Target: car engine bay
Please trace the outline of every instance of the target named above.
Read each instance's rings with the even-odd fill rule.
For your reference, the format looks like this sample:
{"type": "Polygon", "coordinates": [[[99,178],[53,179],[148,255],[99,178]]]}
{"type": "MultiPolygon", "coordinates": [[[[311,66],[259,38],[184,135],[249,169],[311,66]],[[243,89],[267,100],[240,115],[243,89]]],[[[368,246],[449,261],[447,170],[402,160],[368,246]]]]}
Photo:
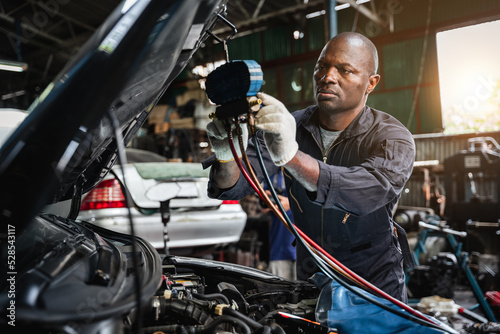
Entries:
{"type": "MultiPolygon", "coordinates": [[[[16,298],[17,327],[26,330],[35,330],[48,333],[134,332],[139,327],[145,333],[197,333],[254,332],[285,333],[321,329],[326,333],[327,329],[314,321],[315,306],[319,290],[315,285],[307,282],[291,282],[259,270],[234,264],[201,259],[172,256],[161,257],[148,243],[138,238],[135,251],[137,263],[133,264],[132,236],[109,231],[85,222],[81,223],[51,215],[45,214],[36,218],[18,241],[27,247],[18,250],[18,274],[16,298]],[[139,290],[133,283],[136,273],[140,280],[139,290]],[[141,302],[139,309],[136,298],[139,293],[141,302]],[[39,237],[43,229],[43,239],[39,237]]],[[[8,307],[4,298],[1,305],[8,307]]]]}

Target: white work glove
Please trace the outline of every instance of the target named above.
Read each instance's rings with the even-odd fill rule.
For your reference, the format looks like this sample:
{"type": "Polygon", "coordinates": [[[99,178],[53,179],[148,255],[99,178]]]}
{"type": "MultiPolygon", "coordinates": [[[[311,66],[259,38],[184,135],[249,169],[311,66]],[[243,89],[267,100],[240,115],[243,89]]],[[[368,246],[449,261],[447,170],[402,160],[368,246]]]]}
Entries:
{"type": "MultiPolygon", "coordinates": [[[[234,160],[234,157],[232,153],[229,145],[227,131],[226,131],[224,123],[219,120],[215,119],[208,123],[206,128],[207,134],[213,150],[218,161],[222,162],[226,162],[234,160]]],[[[232,132],[233,142],[237,153],[240,158],[242,155],[239,144],[237,135],[236,126],[232,123],[232,132]]],[[[243,125],[239,125],[242,131],[242,137],[245,150],[247,146],[248,140],[248,130],[246,124],[241,124],[243,125]]]]}
{"type": "Polygon", "coordinates": [[[296,154],[298,150],[298,145],[296,141],[296,123],[294,118],[286,108],[280,101],[269,95],[262,93],[256,95],[261,99],[264,106],[255,116],[255,127],[263,131],[264,140],[274,164],[278,166],[282,166],[289,162],[296,154]]]}

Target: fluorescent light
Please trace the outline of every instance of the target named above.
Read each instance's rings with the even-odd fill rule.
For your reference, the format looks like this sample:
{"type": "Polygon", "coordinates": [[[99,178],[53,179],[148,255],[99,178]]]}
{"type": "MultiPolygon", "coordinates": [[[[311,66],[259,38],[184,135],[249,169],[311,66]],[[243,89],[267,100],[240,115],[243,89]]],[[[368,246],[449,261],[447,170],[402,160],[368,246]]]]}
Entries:
{"type": "Polygon", "coordinates": [[[23,62],[19,62],[6,60],[0,60],[0,70],[12,71],[17,72],[22,72],[27,70],[28,66],[28,64],[23,62]]]}
{"type": "Polygon", "coordinates": [[[25,90],[21,90],[13,93],[5,94],[1,96],[1,100],[5,100],[20,96],[21,96],[27,93],[26,92],[25,90]]]}
{"type": "Polygon", "coordinates": [[[326,11],[324,10],[320,10],[322,11],[311,12],[313,13],[306,14],[306,19],[309,19],[323,15],[325,15],[326,11]]]}
{"type": "Polygon", "coordinates": [[[349,3],[345,3],[340,5],[335,6],[335,10],[337,11],[348,8],[349,6],[350,8],[350,4],[349,3]]]}
{"type": "MultiPolygon", "coordinates": [[[[335,8],[336,11],[343,10],[341,9],[345,9],[351,6],[349,3],[343,3],[345,4],[337,5],[335,8]]],[[[357,0],[356,3],[357,5],[365,3],[371,1],[369,0],[357,0]]]]}
{"type": "MultiPolygon", "coordinates": [[[[327,14],[326,13],[325,9],[320,11],[312,12],[313,13],[306,14],[306,19],[310,19],[316,17],[327,14]]],[[[345,3],[335,6],[335,10],[337,11],[348,8],[351,6],[349,3],[345,3]]],[[[356,3],[357,5],[369,2],[371,0],[357,0],[356,3]]]]}
{"type": "Polygon", "coordinates": [[[414,167],[424,167],[437,166],[440,164],[439,160],[426,160],[422,161],[415,161],[414,163],[414,167]]]}

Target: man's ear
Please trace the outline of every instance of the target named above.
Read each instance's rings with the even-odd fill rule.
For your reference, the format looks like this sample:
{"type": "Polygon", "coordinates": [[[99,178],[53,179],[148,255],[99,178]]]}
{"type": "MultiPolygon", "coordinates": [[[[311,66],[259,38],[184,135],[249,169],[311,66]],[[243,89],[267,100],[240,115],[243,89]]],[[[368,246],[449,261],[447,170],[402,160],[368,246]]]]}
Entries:
{"type": "Polygon", "coordinates": [[[380,75],[378,74],[374,74],[369,77],[368,85],[365,94],[366,92],[366,95],[370,94],[375,88],[380,80],[380,75]]]}

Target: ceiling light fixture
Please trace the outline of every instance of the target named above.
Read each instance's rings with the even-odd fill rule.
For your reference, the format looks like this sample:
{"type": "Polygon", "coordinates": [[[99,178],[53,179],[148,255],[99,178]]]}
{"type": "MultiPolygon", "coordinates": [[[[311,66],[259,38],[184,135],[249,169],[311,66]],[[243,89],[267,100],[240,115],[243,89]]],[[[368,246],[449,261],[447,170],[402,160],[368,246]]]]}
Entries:
{"type": "Polygon", "coordinates": [[[27,70],[28,68],[28,64],[23,62],[13,61],[0,59],[0,70],[12,71],[17,72],[22,72],[27,70]]]}
{"type": "Polygon", "coordinates": [[[323,15],[327,14],[326,13],[325,9],[320,11],[312,12],[313,13],[306,14],[306,19],[309,19],[323,15]]]}
{"type": "Polygon", "coordinates": [[[304,37],[304,32],[303,32],[299,30],[295,30],[293,33],[293,38],[296,40],[300,39],[304,37]]]}
{"type": "Polygon", "coordinates": [[[11,93],[2,95],[1,98],[2,101],[13,98],[21,96],[26,94],[26,92],[25,90],[21,90],[11,93]]]}
{"type": "MultiPolygon", "coordinates": [[[[337,11],[347,8],[351,6],[349,3],[343,3],[345,4],[337,5],[335,8],[336,12],[337,11]]],[[[359,5],[371,1],[369,0],[357,0],[356,3],[356,5],[359,5]]]]}
{"type": "MultiPolygon", "coordinates": [[[[314,12],[307,14],[306,13],[306,18],[309,19],[323,15],[327,14],[326,13],[326,10],[322,10],[314,12]]],[[[348,8],[351,6],[349,3],[345,3],[335,6],[335,10],[337,11],[348,8]]],[[[365,3],[371,1],[369,0],[357,0],[356,3],[357,5],[365,3]]]]}

